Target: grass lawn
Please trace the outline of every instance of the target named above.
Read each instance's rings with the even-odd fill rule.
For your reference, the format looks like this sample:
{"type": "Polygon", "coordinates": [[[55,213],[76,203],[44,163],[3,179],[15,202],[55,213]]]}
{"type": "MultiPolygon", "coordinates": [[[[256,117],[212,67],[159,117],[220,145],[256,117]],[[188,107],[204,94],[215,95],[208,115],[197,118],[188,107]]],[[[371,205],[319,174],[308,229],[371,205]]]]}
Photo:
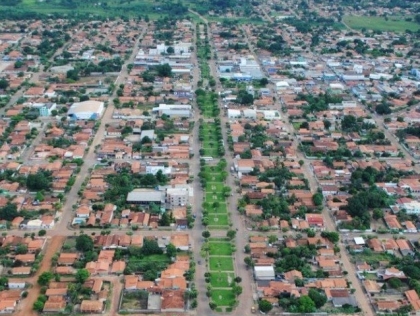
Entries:
{"type": "Polygon", "coordinates": [[[231,243],[229,242],[215,243],[217,242],[209,242],[210,250],[209,252],[211,256],[215,256],[213,255],[220,256],[228,256],[232,255],[232,250],[231,243]]]}
{"type": "Polygon", "coordinates": [[[211,274],[210,283],[213,288],[225,288],[230,287],[230,285],[234,280],[234,274],[232,273],[222,273],[216,272],[218,273],[213,273],[211,274]]]}
{"type": "Polygon", "coordinates": [[[212,182],[223,182],[224,180],[224,178],[221,172],[209,171],[205,171],[204,173],[204,177],[207,181],[212,182]]]}
{"type": "Polygon", "coordinates": [[[210,271],[216,272],[221,271],[232,271],[234,270],[233,265],[233,259],[230,257],[220,257],[214,256],[209,258],[210,266],[210,271]]]}
{"type": "Polygon", "coordinates": [[[207,182],[206,185],[206,192],[210,193],[213,192],[218,192],[218,193],[222,192],[222,190],[224,186],[222,183],[218,182],[207,182]]]}
{"type": "Polygon", "coordinates": [[[209,213],[218,214],[226,214],[227,212],[227,207],[226,203],[218,203],[220,204],[216,206],[218,207],[215,207],[210,203],[205,202],[203,206],[205,210],[209,212],[209,213]]]}
{"type": "Polygon", "coordinates": [[[297,122],[293,122],[292,124],[295,130],[298,131],[300,128],[301,123],[297,122]]]}
{"type": "Polygon", "coordinates": [[[146,266],[153,265],[158,271],[163,270],[167,267],[170,262],[170,258],[164,254],[160,254],[162,255],[155,254],[157,255],[144,256],[146,257],[141,258],[130,256],[128,260],[128,264],[127,266],[131,268],[133,271],[138,272],[145,272],[144,267],[146,266]]]}
{"type": "Polygon", "coordinates": [[[206,197],[205,195],[206,201],[207,202],[211,203],[216,202],[224,202],[225,200],[224,196],[220,193],[206,192],[206,197]]]}
{"type": "Polygon", "coordinates": [[[208,215],[209,221],[209,226],[227,226],[229,222],[228,219],[228,215],[226,214],[210,214],[208,215]]]}
{"type": "Polygon", "coordinates": [[[389,16],[387,21],[384,17],[370,16],[345,16],[343,20],[349,27],[356,29],[360,29],[364,28],[373,30],[384,31],[404,32],[408,29],[414,32],[420,29],[420,25],[414,22],[410,21],[405,21],[405,18],[411,18],[408,16],[389,16]]]}
{"type": "Polygon", "coordinates": [[[202,156],[207,157],[217,157],[219,156],[218,149],[217,147],[207,147],[203,146],[204,151],[204,155],[202,156]]]}
{"type": "Polygon", "coordinates": [[[214,302],[219,306],[233,306],[235,302],[235,296],[231,290],[212,290],[211,297],[213,302],[214,302]]]}

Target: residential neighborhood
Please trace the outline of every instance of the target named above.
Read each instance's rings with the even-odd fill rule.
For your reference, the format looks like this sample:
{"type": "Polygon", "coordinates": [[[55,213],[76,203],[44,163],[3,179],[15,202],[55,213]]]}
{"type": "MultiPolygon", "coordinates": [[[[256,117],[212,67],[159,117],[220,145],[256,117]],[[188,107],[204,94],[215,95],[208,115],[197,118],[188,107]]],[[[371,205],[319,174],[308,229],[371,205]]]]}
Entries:
{"type": "Polygon", "coordinates": [[[69,13],[69,3],[37,2],[34,13],[26,16],[23,2],[0,5],[0,287],[0,313],[22,316],[42,314],[156,314],[162,315],[273,314],[350,314],[370,316],[378,314],[417,315],[420,311],[420,131],[419,4],[403,0],[392,3],[338,3],[277,1],[263,2],[216,1],[143,4],[134,1],[121,1],[119,10],[114,2],[71,4],[80,17],[69,13]],[[118,10],[112,18],[107,15],[109,10],[118,10]]]}

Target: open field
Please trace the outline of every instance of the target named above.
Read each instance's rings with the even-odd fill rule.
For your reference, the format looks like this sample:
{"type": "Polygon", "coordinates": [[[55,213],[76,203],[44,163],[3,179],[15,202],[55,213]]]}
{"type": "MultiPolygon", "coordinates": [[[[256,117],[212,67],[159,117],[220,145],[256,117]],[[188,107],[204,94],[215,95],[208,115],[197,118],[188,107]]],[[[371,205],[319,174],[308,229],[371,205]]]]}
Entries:
{"type": "Polygon", "coordinates": [[[349,27],[356,29],[360,29],[364,28],[373,30],[384,31],[404,32],[408,29],[414,32],[420,29],[420,24],[413,22],[404,20],[408,17],[396,16],[390,16],[386,21],[385,17],[369,16],[345,16],[343,20],[349,27]]]}

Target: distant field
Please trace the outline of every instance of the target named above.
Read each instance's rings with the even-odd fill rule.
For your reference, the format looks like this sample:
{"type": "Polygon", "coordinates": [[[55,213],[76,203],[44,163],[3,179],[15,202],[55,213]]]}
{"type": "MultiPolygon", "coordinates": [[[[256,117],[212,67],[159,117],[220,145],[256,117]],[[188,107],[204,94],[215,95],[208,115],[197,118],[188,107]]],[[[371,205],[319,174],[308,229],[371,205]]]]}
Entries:
{"type": "Polygon", "coordinates": [[[356,29],[360,29],[364,28],[373,30],[384,31],[405,32],[407,29],[412,31],[416,31],[420,29],[420,25],[414,22],[404,20],[408,17],[397,16],[389,17],[386,21],[385,17],[365,16],[345,16],[343,20],[349,27],[356,29]]]}

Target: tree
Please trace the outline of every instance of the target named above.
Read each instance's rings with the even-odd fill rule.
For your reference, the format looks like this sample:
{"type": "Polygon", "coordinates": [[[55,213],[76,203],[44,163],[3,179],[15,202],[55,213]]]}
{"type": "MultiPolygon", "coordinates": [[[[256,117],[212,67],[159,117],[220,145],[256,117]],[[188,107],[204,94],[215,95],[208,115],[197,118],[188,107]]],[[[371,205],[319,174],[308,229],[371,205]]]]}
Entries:
{"type": "Polygon", "coordinates": [[[50,281],[54,278],[54,274],[52,272],[48,271],[44,272],[38,277],[37,283],[41,286],[45,286],[48,285],[50,281]]]}
{"type": "Polygon", "coordinates": [[[202,237],[207,239],[208,238],[212,235],[211,234],[209,231],[203,231],[202,233],[202,237]]]}
{"type": "Polygon", "coordinates": [[[166,63],[167,64],[159,65],[155,66],[155,69],[158,75],[158,76],[163,77],[172,77],[172,69],[170,65],[166,63]]]}
{"type": "Polygon", "coordinates": [[[228,230],[227,232],[227,236],[230,240],[234,239],[236,235],[236,231],[232,230],[228,230]]]}
{"type": "Polygon", "coordinates": [[[346,131],[353,130],[357,127],[357,118],[352,115],[345,115],[342,120],[341,125],[342,129],[346,131]]]}
{"type": "Polygon", "coordinates": [[[329,232],[328,231],[324,231],[320,233],[323,238],[325,238],[334,243],[337,243],[339,240],[339,235],[338,233],[333,231],[329,232]]]}
{"type": "Polygon", "coordinates": [[[159,246],[156,240],[146,239],[144,239],[143,245],[141,248],[141,253],[146,256],[156,254],[162,254],[163,252],[163,251],[159,246]]]}
{"type": "Polygon", "coordinates": [[[71,80],[75,81],[79,80],[79,74],[77,70],[75,69],[71,69],[73,70],[68,70],[66,74],[66,78],[71,80]]]}
{"type": "Polygon", "coordinates": [[[376,112],[381,115],[386,115],[391,113],[392,112],[388,104],[386,103],[382,103],[378,105],[377,105],[375,109],[376,112]]]}
{"type": "Polygon", "coordinates": [[[240,90],[238,93],[236,100],[237,103],[245,105],[249,105],[253,104],[254,100],[254,99],[253,95],[249,94],[246,90],[240,90]]]}
{"type": "Polygon", "coordinates": [[[21,244],[20,244],[16,247],[15,252],[17,254],[26,254],[28,253],[28,249],[27,245],[21,244]]]}
{"type": "Polygon", "coordinates": [[[26,183],[27,186],[30,191],[40,191],[44,190],[46,191],[50,190],[52,183],[52,173],[49,171],[43,170],[39,170],[37,173],[28,175],[26,183]]]}
{"type": "Polygon", "coordinates": [[[402,284],[402,281],[399,279],[394,277],[390,279],[389,278],[388,285],[391,287],[395,289],[397,289],[401,288],[402,284]]]}
{"type": "Polygon", "coordinates": [[[320,193],[315,193],[312,198],[315,205],[317,206],[321,206],[323,201],[323,195],[320,193]]]}
{"type": "Polygon", "coordinates": [[[266,78],[261,78],[260,81],[260,85],[264,87],[268,84],[268,79],[266,78]]]}
{"type": "Polygon", "coordinates": [[[77,271],[75,277],[77,283],[82,284],[89,278],[90,274],[88,270],[84,269],[81,269],[77,271]]]}
{"type": "Polygon", "coordinates": [[[260,300],[258,304],[259,310],[264,313],[267,313],[272,310],[273,306],[272,305],[269,301],[265,300],[260,300]]]}
{"type": "Polygon", "coordinates": [[[4,90],[8,88],[9,87],[9,83],[6,79],[2,78],[1,80],[0,78],[0,90],[4,90]]]}
{"type": "Polygon", "coordinates": [[[315,289],[313,289],[311,288],[308,293],[308,295],[312,300],[315,304],[316,308],[321,308],[327,301],[327,297],[315,289]]]}
{"type": "Polygon", "coordinates": [[[170,46],[169,46],[166,51],[168,54],[174,54],[175,52],[174,48],[170,46]]]}
{"type": "Polygon", "coordinates": [[[33,310],[37,311],[38,312],[42,312],[44,307],[44,305],[45,303],[39,300],[38,300],[34,302],[33,306],[33,310]]]}
{"type": "Polygon", "coordinates": [[[22,61],[21,60],[17,60],[14,65],[15,70],[16,69],[20,68],[24,65],[22,61]]]}
{"type": "Polygon", "coordinates": [[[155,281],[155,280],[157,277],[158,272],[155,270],[151,269],[144,272],[143,276],[143,280],[148,281],[155,281]]]}
{"type": "Polygon", "coordinates": [[[324,120],[323,122],[325,129],[329,130],[329,129],[331,126],[332,125],[330,121],[328,120],[324,120]]]}
{"type": "Polygon", "coordinates": [[[175,257],[177,253],[177,249],[176,248],[172,243],[169,243],[166,247],[166,255],[170,258],[175,257]]]}
{"type": "Polygon", "coordinates": [[[374,209],[373,212],[372,217],[376,220],[380,219],[384,217],[384,213],[382,209],[374,209]]]}
{"type": "Polygon", "coordinates": [[[251,257],[248,256],[244,258],[244,260],[245,264],[249,267],[252,267],[254,263],[251,257]]]}
{"type": "Polygon", "coordinates": [[[232,288],[232,292],[236,295],[234,296],[240,296],[238,295],[242,294],[243,289],[242,288],[241,286],[235,284],[232,288]]]}
{"type": "Polygon", "coordinates": [[[298,311],[301,313],[311,313],[315,312],[316,309],[314,301],[308,296],[306,295],[302,295],[298,300],[298,311]]]}
{"type": "Polygon", "coordinates": [[[14,218],[18,216],[17,206],[14,204],[8,203],[7,205],[0,209],[0,219],[8,221],[12,221],[14,218]]]}
{"type": "Polygon", "coordinates": [[[159,226],[170,226],[171,222],[170,216],[169,216],[168,212],[164,212],[162,215],[160,220],[159,221],[159,226]]]}
{"type": "Polygon", "coordinates": [[[82,234],[76,238],[76,249],[80,251],[85,252],[92,251],[94,247],[93,241],[91,237],[85,234],[82,234]]]}

